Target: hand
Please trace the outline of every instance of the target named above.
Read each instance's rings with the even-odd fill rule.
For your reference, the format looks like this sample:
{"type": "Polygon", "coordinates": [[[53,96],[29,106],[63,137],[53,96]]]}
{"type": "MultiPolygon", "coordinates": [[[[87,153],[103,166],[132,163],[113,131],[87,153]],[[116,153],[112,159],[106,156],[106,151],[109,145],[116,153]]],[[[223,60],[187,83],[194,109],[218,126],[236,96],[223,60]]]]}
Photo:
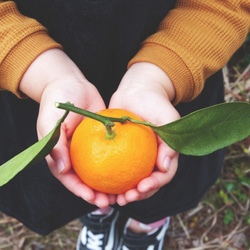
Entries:
{"type": "MultiPolygon", "coordinates": [[[[55,102],[71,102],[76,106],[93,112],[105,109],[105,105],[97,89],[90,83],[86,79],[77,67],[67,56],[64,52],[58,49],[53,49],[45,52],[36,59],[30,66],[26,72],[20,84],[19,89],[25,94],[40,103],[39,116],[38,114],[37,127],[38,137],[42,138],[48,134],[53,128],[61,117],[65,111],[55,108],[55,102]]],[[[97,192],[85,185],[74,172],[71,167],[71,163],[69,153],[69,146],[72,135],[77,126],[83,118],[81,115],[70,112],[62,125],[61,134],[59,141],[51,153],[46,158],[50,169],[53,175],[71,192],[87,201],[100,207],[105,207],[111,204],[115,203],[115,196],[97,192]]]]}
{"type": "MultiPolygon", "coordinates": [[[[152,64],[148,63],[137,63],[132,65],[123,78],[117,90],[112,97],[110,103],[109,108],[122,108],[130,111],[136,114],[146,121],[148,121],[159,126],[174,121],[180,117],[178,113],[170,101],[174,98],[175,92],[174,88],[170,80],[163,70],[152,64]]],[[[161,187],[170,182],[176,172],[178,164],[178,153],[170,148],[158,138],[158,155],[156,164],[157,168],[151,175],[140,182],[136,188],[130,190],[123,194],[117,195],[117,203],[120,205],[124,205],[130,202],[137,200],[145,199],[151,196],[158,191],[161,187]]]]}

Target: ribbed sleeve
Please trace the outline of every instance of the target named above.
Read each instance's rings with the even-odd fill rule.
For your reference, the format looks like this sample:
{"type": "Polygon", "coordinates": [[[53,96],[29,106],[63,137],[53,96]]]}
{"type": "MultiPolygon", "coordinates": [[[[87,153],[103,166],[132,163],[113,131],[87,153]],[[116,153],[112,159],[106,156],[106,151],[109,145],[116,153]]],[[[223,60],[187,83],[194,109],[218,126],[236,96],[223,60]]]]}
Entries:
{"type": "Polygon", "coordinates": [[[225,65],[232,55],[243,43],[250,29],[250,0],[225,0],[221,1],[213,0],[206,1],[190,0],[179,0],[176,6],[161,23],[157,32],[144,41],[141,48],[134,58],[130,61],[129,66],[134,63],[144,61],[154,63],[165,71],[172,81],[176,90],[176,95],[174,103],[189,101],[197,97],[203,88],[206,79],[225,65]]]}
{"type": "Polygon", "coordinates": [[[10,1],[4,2],[0,1],[0,88],[3,89],[8,90],[20,97],[23,95],[18,91],[18,86],[23,75],[29,66],[34,60],[38,56],[45,51],[52,48],[61,48],[61,46],[48,36],[46,28],[35,20],[24,16],[19,13],[14,2],[10,1]]]}

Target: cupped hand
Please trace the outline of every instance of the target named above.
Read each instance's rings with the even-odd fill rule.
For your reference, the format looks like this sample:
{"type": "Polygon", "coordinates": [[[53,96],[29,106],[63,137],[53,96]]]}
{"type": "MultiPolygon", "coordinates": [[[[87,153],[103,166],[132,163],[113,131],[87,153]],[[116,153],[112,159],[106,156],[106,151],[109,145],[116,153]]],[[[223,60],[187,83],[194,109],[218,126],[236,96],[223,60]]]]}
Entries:
{"type": "MultiPolygon", "coordinates": [[[[33,62],[26,72],[19,87],[22,92],[36,101],[40,103],[39,113],[37,121],[37,129],[39,140],[47,135],[54,127],[65,111],[55,107],[55,102],[60,102],[64,103],[69,101],[78,107],[94,112],[105,109],[105,105],[98,91],[84,76],[77,67],[67,56],[63,51],[57,49],[53,49],[43,53],[33,62]]],[[[115,203],[115,196],[97,192],[85,185],[75,173],[71,166],[69,151],[69,147],[72,135],[75,129],[84,117],[80,115],[70,112],[61,127],[61,134],[58,142],[50,154],[46,158],[50,169],[52,173],[68,190],[90,203],[101,207],[105,207],[111,204],[115,203]]]]}
{"type": "MultiPolygon", "coordinates": [[[[112,97],[110,103],[109,108],[122,108],[130,111],[140,116],[143,120],[148,121],[158,126],[174,121],[180,117],[178,113],[170,101],[174,98],[175,90],[170,80],[163,70],[152,64],[148,63],[137,63],[132,65],[123,78],[117,90],[112,97]]],[[[117,195],[116,201],[120,205],[125,205],[130,202],[148,198],[158,191],[163,186],[170,182],[176,172],[178,164],[178,153],[172,149],[158,137],[158,154],[155,169],[150,176],[144,179],[138,184],[136,188],[127,191],[126,193],[117,195]]]]}
{"type": "MultiPolygon", "coordinates": [[[[82,83],[71,81],[54,82],[45,88],[40,103],[40,109],[37,124],[37,129],[39,138],[43,137],[51,131],[57,120],[61,117],[64,112],[55,108],[55,102],[62,102],[64,103],[68,101],[72,103],[76,106],[94,112],[106,108],[97,90],[89,82],[82,83]]],[[[69,153],[70,142],[74,131],[83,118],[81,115],[70,112],[62,125],[61,134],[59,141],[49,156],[46,157],[50,169],[54,176],[61,181],[61,182],[65,187],[76,195],[83,198],[85,200],[100,207],[104,207],[114,202],[113,196],[100,193],[101,192],[96,192],[83,183],[71,168],[71,163],[69,153]]]]}

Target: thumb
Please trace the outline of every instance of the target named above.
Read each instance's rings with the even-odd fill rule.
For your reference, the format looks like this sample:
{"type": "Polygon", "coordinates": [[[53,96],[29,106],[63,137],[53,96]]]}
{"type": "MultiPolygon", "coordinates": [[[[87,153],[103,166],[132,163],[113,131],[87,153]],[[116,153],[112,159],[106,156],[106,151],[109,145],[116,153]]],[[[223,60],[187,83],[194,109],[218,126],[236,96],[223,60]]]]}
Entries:
{"type": "MultiPolygon", "coordinates": [[[[158,152],[157,156],[156,165],[159,171],[162,172],[168,173],[169,182],[172,179],[176,172],[178,164],[178,159],[179,153],[175,151],[175,150],[171,148],[158,136],[158,152]]],[[[176,120],[180,118],[180,115],[172,105],[168,105],[170,106],[166,106],[166,108],[163,113],[165,115],[158,116],[158,120],[155,121],[155,124],[159,126],[163,125],[176,120]]]]}
{"type": "Polygon", "coordinates": [[[65,126],[66,125],[62,124],[60,133],[60,137],[57,143],[51,152],[49,156],[46,157],[46,159],[50,167],[51,172],[56,176],[60,175],[59,174],[68,172],[71,168],[71,164],[69,152],[68,142],[65,130],[65,126]]]}
{"type": "Polygon", "coordinates": [[[169,182],[172,179],[175,174],[177,170],[178,164],[178,159],[179,153],[170,148],[169,146],[160,139],[159,138],[158,154],[157,158],[156,165],[159,171],[168,173],[167,178],[169,179],[165,181],[169,182]]]}

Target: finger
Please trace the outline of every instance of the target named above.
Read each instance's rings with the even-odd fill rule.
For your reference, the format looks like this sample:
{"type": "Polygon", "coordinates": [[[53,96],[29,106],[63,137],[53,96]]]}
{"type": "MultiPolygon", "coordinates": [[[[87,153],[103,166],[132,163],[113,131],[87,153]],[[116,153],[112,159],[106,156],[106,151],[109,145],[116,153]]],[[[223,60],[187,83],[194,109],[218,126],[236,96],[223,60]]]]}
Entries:
{"type": "Polygon", "coordinates": [[[124,206],[128,203],[126,199],[124,194],[121,194],[117,195],[116,203],[120,206],[124,206]]]}
{"type": "Polygon", "coordinates": [[[159,189],[154,189],[154,190],[144,193],[143,194],[141,198],[141,199],[145,199],[149,198],[159,191],[159,189]]]}
{"type": "Polygon", "coordinates": [[[132,202],[138,200],[140,200],[141,196],[141,192],[140,194],[137,189],[130,189],[132,190],[128,190],[124,195],[124,197],[127,203],[132,202]]]}
{"type": "Polygon", "coordinates": [[[170,182],[174,176],[177,170],[178,162],[178,154],[175,154],[177,155],[173,158],[172,158],[168,172],[155,171],[148,177],[142,180],[138,185],[138,191],[144,193],[142,192],[147,192],[151,191],[155,189],[158,189],[163,186],[170,182]]]}
{"type": "Polygon", "coordinates": [[[95,195],[95,199],[94,201],[95,205],[99,207],[100,208],[104,208],[110,205],[109,195],[104,193],[98,192],[96,192],[95,195]]]}
{"type": "Polygon", "coordinates": [[[117,203],[121,206],[123,206],[129,203],[136,201],[138,201],[149,198],[150,197],[155,194],[158,190],[159,189],[155,189],[151,191],[144,193],[139,192],[137,189],[131,189],[124,194],[120,195],[117,196],[117,203]]]}
{"type": "Polygon", "coordinates": [[[134,190],[131,190],[127,192],[125,193],[127,194],[121,194],[117,196],[117,204],[121,205],[119,206],[124,206],[128,204],[129,203],[140,200],[141,199],[141,195],[137,190],[133,189],[134,190]]]}
{"type": "Polygon", "coordinates": [[[50,167],[52,173],[66,188],[77,196],[80,197],[88,202],[101,208],[103,208],[109,206],[107,205],[114,204],[116,200],[115,195],[110,195],[94,191],[82,182],[82,181],[75,173],[72,169],[65,173],[58,173],[53,165],[55,164],[54,160],[50,157],[49,161],[50,167]]]}
{"type": "Polygon", "coordinates": [[[116,203],[116,199],[117,195],[116,195],[110,194],[112,195],[108,195],[109,200],[109,204],[112,205],[114,205],[116,203]]]}
{"type": "Polygon", "coordinates": [[[150,197],[158,191],[160,189],[155,189],[148,192],[143,192],[143,193],[138,191],[138,189],[134,189],[127,191],[125,194],[125,198],[127,202],[128,203],[141,200],[146,199],[150,197]]]}
{"type": "Polygon", "coordinates": [[[159,171],[168,173],[172,164],[172,159],[174,159],[178,154],[177,152],[172,149],[165,143],[159,138],[158,141],[159,141],[158,146],[158,152],[156,161],[156,165],[159,171]]]}
{"type": "Polygon", "coordinates": [[[75,195],[79,197],[92,204],[94,204],[93,203],[95,199],[95,194],[93,190],[83,183],[77,175],[71,170],[66,173],[61,173],[55,172],[53,166],[52,162],[50,162],[50,167],[52,164],[52,168],[51,166],[50,169],[53,175],[70,191],[75,195]]]}
{"type": "Polygon", "coordinates": [[[69,153],[68,142],[67,140],[65,131],[62,125],[60,137],[58,142],[52,151],[51,151],[50,155],[54,162],[54,166],[53,167],[57,173],[65,173],[71,169],[71,162],[69,153]]]}

